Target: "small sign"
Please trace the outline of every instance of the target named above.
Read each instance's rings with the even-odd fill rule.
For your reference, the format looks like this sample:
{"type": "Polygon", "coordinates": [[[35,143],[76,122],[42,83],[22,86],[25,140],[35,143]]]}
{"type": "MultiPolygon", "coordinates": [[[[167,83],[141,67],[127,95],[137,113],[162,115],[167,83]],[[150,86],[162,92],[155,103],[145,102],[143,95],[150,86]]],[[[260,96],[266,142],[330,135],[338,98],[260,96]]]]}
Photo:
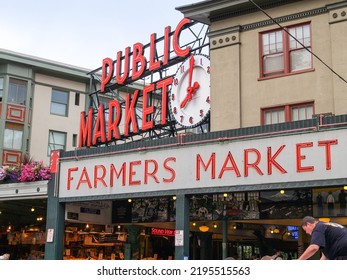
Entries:
{"type": "Polygon", "coordinates": [[[52,229],[48,229],[47,232],[47,237],[46,242],[50,243],[53,242],[54,234],[54,229],[50,228],[52,229]]]}
{"type": "Polygon", "coordinates": [[[50,159],[50,167],[51,173],[57,173],[58,169],[59,159],[60,155],[59,154],[59,150],[55,150],[51,152],[50,159]]]}
{"type": "Polygon", "coordinates": [[[184,239],[183,237],[184,233],[183,235],[184,231],[182,230],[175,230],[175,246],[183,246],[184,244],[184,239]]]}

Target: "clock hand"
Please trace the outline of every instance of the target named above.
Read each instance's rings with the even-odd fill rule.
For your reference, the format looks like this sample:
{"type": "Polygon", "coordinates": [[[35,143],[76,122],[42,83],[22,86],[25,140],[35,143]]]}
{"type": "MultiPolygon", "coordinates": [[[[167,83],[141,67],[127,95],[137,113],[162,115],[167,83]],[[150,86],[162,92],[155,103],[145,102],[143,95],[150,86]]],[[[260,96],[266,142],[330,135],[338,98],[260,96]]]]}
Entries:
{"type": "Polygon", "coordinates": [[[183,101],[181,103],[180,107],[181,109],[185,107],[188,102],[192,100],[192,97],[199,88],[200,86],[198,82],[194,82],[193,87],[188,87],[187,92],[187,94],[183,101]]]}
{"type": "Polygon", "coordinates": [[[194,62],[195,62],[194,60],[194,56],[191,56],[189,60],[189,69],[188,76],[189,74],[188,86],[187,91],[190,87],[191,89],[192,83],[192,78],[193,74],[194,62]]]}

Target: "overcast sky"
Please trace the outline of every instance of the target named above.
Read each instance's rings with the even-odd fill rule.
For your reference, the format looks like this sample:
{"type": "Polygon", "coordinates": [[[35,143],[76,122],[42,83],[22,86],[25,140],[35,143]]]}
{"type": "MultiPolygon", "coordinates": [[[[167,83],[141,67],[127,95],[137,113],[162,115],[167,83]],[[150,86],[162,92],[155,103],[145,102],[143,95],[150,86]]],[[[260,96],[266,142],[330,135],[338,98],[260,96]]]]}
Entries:
{"type": "Polygon", "coordinates": [[[137,42],[145,44],[149,43],[150,33],[157,33],[157,37],[163,36],[165,27],[169,25],[174,30],[178,22],[183,18],[183,14],[174,8],[202,1],[200,0],[100,0],[10,0],[0,0],[1,13],[0,20],[0,48],[25,54],[39,57],[90,69],[95,69],[100,67],[103,58],[108,57],[114,59],[117,51],[124,51],[125,47],[130,46],[137,42]]]}

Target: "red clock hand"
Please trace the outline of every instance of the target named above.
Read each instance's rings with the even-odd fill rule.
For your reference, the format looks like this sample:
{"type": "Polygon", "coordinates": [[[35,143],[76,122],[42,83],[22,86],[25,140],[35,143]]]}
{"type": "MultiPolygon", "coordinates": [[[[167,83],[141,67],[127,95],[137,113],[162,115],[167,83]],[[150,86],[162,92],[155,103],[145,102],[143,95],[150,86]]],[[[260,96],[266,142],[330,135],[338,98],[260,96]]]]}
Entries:
{"type": "Polygon", "coordinates": [[[198,82],[194,82],[193,87],[188,87],[187,92],[187,94],[185,98],[181,103],[180,107],[181,109],[185,107],[188,102],[192,100],[192,97],[200,86],[198,82]]]}
{"type": "Polygon", "coordinates": [[[195,61],[194,60],[194,56],[191,56],[189,60],[189,70],[188,74],[189,76],[188,85],[187,92],[190,87],[191,89],[192,83],[193,70],[195,61]]]}

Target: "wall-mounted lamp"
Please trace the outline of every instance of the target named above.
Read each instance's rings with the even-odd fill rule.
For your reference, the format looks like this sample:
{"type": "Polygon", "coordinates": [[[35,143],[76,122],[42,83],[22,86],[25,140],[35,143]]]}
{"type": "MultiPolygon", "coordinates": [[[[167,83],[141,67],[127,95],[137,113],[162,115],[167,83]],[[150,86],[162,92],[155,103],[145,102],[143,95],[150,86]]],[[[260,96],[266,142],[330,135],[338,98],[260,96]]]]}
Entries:
{"type": "Polygon", "coordinates": [[[280,231],[276,226],[273,231],[275,234],[278,234],[280,231]]]}
{"type": "Polygon", "coordinates": [[[285,192],[285,190],[281,189],[280,192],[280,194],[284,194],[285,192]]]}
{"type": "Polygon", "coordinates": [[[229,195],[226,193],[224,193],[223,196],[226,197],[229,195]]]}
{"type": "Polygon", "coordinates": [[[318,219],[320,222],[325,222],[326,223],[330,222],[330,218],[326,217],[322,217],[318,219]]]}
{"type": "Polygon", "coordinates": [[[132,201],[131,197],[130,199],[129,197],[128,202],[131,203],[132,201]]]}
{"type": "Polygon", "coordinates": [[[215,228],[217,228],[218,227],[216,223],[214,223],[213,226],[215,228]]]}
{"type": "Polygon", "coordinates": [[[172,199],[175,200],[178,198],[174,195],[173,197],[172,195],[172,199]]]}
{"type": "Polygon", "coordinates": [[[203,225],[199,227],[199,230],[202,232],[206,232],[210,229],[209,228],[206,224],[203,224],[203,225]]]}
{"type": "Polygon", "coordinates": [[[194,222],[191,224],[195,227],[196,226],[196,222],[194,222]]]}

